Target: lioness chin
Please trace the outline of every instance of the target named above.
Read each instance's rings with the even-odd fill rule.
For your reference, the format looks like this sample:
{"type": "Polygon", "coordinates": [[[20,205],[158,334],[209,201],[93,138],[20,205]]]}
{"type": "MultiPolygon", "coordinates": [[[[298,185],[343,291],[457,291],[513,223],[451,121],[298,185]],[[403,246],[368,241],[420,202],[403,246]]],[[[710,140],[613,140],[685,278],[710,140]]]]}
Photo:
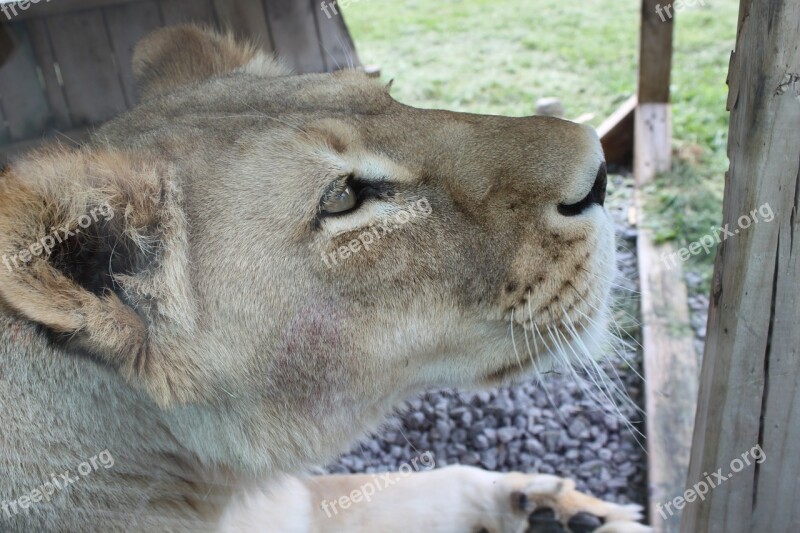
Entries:
{"type": "Polygon", "coordinates": [[[379,424],[402,400],[427,387],[485,387],[505,384],[549,365],[556,350],[601,343],[614,264],[612,226],[603,206],[606,176],[601,147],[591,128],[550,118],[505,118],[409,108],[391,99],[386,87],[356,72],[294,76],[253,48],[191,25],[157,31],[138,45],[133,59],[143,103],[97,130],[83,148],[48,147],[20,158],[0,176],[0,415],[3,420],[0,531],[446,531],[640,531],[638,508],[612,505],[575,492],[572,482],[551,476],[492,473],[465,467],[383,476],[386,489],[364,497],[373,476],[301,477],[310,466],[328,461],[379,424]]]}

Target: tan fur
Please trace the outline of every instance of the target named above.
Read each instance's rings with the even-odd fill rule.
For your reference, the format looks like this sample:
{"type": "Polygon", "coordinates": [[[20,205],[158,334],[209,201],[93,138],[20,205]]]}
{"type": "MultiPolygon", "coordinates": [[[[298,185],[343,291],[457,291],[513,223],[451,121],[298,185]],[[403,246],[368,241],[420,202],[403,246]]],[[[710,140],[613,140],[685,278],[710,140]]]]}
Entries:
{"type": "MultiPolygon", "coordinates": [[[[0,256],[12,258],[58,228],[76,229],[76,220],[102,205],[113,209],[113,219],[99,220],[61,247],[9,268],[0,263],[0,411],[3,453],[2,502],[11,501],[105,449],[116,462],[13,516],[0,515],[1,531],[205,530],[265,527],[260,515],[279,522],[274,509],[296,509],[280,518],[289,530],[328,530],[336,524],[319,521],[313,485],[284,478],[330,460],[361,436],[376,428],[395,405],[425,387],[483,387],[508,383],[549,364],[557,344],[601,343],[613,264],[613,234],[607,214],[596,205],[575,218],[559,215],[555,206],[578,202],[591,188],[603,159],[598,139],[590,128],[550,118],[508,118],[414,109],[395,102],[384,87],[356,72],[293,77],[253,48],[189,25],[155,32],[136,49],[134,64],[145,102],[106,125],[82,149],[50,148],[24,156],[0,177],[0,256]],[[394,190],[346,214],[321,218],[317,207],[332,183],[350,177],[394,190]],[[327,259],[397,212],[424,199],[431,211],[386,233],[371,246],[327,266],[327,259]]],[[[492,502],[507,502],[507,488],[497,489],[495,480],[526,486],[534,480],[467,470],[420,474],[440,479],[442,490],[463,483],[492,502]]],[[[558,509],[589,508],[609,514],[615,508],[576,496],[570,491],[551,494],[558,509]]],[[[388,503],[361,509],[368,530],[371,516],[378,524],[388,503]]]]}

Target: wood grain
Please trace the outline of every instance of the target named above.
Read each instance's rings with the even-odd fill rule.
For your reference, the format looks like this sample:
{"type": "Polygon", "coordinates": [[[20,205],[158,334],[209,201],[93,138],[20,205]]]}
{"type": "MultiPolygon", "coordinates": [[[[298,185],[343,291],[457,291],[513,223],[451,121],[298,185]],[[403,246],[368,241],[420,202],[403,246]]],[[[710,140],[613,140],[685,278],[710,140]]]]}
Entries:
{"type": "Polygon", "coordinates": [[[638,101],[635,95],[629,98],[611,115],[598,126],[597,131],[601,141],[607,164],[630,166],[633,160],[634,140],[634,116],[638,101]]]}
{"type": "Polygon", "coordinates": [[[158,5],[155,0],[149,0],[116,6],[105,9],[105,17],[116,63],[122,83],[127,107],[133,107],[137,101],[137,92],[132,69],[132,60],[134,47],[145,35],[162,26],[162,20],[158,5]]]}
{"type": "Polygon", "coordinates": [[[314,0],[268,0],[266,11],[276,53],[296,72],[300,73],[317,72],[322,72],[326,70],[321,44],[317,31],[314,10],[319,8],[319,3],[314,0]]]}
{"type": "Polygon", "coordinates": [[[31,39],[36,61],[40,68],[43,76],[45,96],[49,105],[53,127],[57,129],[72,129],[72,123],[64,92],[56,70],[56,62],[45,20],[40,18],[27,20],[26,25],[31,39]]]}
{"type": "Polygon", "coordinates": [[[684,492],[690,459],[693,425],[697,402],[699,375],[699,360],[693,344],[694,336],[689,319],[687,292],[680,260],[674,257],[675,249],[670,243],[655,245],[651,231],[645,224],[642,193],[637,191],[638,236],[637,241],[637,253],[641,286],[642,318],[642,342],[644,355],[645,403],[647,431],[649,514],[652,526],[661,533],[673,533],[680,530],[680,510],[666,511],[663,506],[684,492]]]}
{"type": "Polygon", "coordinates": [[[237,38],[250,40],[267,52],[273,52],[272,38],[269,30],[264,3],[260,0],[214,0],[213,4],[217,19],[220,27],[226,30],[233,31],[237,38]]]}
{"type": "Polygon", "coordinates": [[[117,69],[102,11],[94,10],[62,15],[57,15],[46,19],[56,59],[60,67],[66,98],[71,114],[73,125],[82,127],[91,124],[98,124],[115,116],[127,108],[120,75],[117,69]]]}
{"type": "Polygon", "coordinates": [[[10,141],[17,141],[36,136],[49,127],[51,122],[50,111],[43,87],[36,72],[36,61],[31,42],[24,23],[12,23],[4,26],[13,42],[13,46],[2,67],[2,76],[0,76],[0,94],[2,98],[3,112],[10,141]]]}
{"type": "Polygon", "coordinates": [[[708,331],[688,485],[703,478],[703,472],[731,472],[731,461],[760,445],[767,459],[761,464],[751,464],[714,489],[704,500],[686,507],[682,523],[683,532],[794,532],[800,523],[800,353],[800,299],[800,251],[794,248],[794,239],[800,239],[800,48],[796,45],[800,29],[800,2],[776,0],[742,0],[735,54],[731,62],[728,103],[731,111],[728,151],[730,166],[726,181],[723,222],[741,231],[721,243],[715,266],[708,331]],[[739,228],[739,219],[759,209],[768,216],[744,230],[739,228]],[[770,223],[768,211],[775,214],[770,223]]]}
{"type": "Polygon", "coordinates": [[[636,109],[634,116],[634,174],[637,186],[643,186],[653,181],[658,173],[669,171],[671,167],[671,112],[669,104],[642,103],[640,102],[636,109]]]}
{"type": "Polygon", "coordinates": [[[361,65],[355,47],[345,23],[343,13],[336,16],[328,9],[330,17],[325,14],[319,6],[319,2],[311,3],[317,7],[314,11],[326,71],[330,72],[345,68],[356,68],[361,65]]]}
{"type": "Polygon", "coordinates": [[[640,39],[638,85],[637,93],[640,103],[669,103],[669,96],[674,20],[675,11],[671,1],[657,0],[642,0],[640,39]]]}
{"type": "Polygon", "coordinates": [[[205,24],[212,26],[216,25],[216,20],[210,0],[159,0],[159,4],[165,26],[191,22],[205,24]]]}

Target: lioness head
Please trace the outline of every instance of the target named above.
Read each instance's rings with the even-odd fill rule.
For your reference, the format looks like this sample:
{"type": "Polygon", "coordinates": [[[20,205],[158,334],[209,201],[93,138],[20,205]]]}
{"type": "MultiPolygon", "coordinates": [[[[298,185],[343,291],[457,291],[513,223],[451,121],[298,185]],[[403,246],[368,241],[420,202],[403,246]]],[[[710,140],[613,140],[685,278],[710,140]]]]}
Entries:
{"type": "Polygon", "coordinates": [[[0,296],[13,311],[42,326],[66,356],[84,361],[85,380],[111,367],[121,390],[142,391],[162,408],[165,422],[179,443],[205,461],[260,473],[327,459],[376,423],[397,403],[425,387],[479,387],[499,385],[602,342],[613,263],[613,230],[603,206],[607,178],[600,143],[592,128],[547,117],[507,118],[411,108],[392,99],[387,87],[357,72],[293,76],[255,50],[189,25],[156,32],[137,47],[134,65],[145,101],[98,131],[83,149],[49,148],[17,161],[0,179],[0,296]]]}

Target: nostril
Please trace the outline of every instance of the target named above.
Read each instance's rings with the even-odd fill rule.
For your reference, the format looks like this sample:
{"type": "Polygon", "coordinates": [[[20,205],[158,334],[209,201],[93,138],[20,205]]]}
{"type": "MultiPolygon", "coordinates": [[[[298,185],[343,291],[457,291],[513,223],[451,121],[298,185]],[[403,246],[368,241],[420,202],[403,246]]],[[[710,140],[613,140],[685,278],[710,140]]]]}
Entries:
{"type": "Polygon", "coordinates": [[[607,171],[605,162],[603,162],[600,167],[594,184],[590,194],[595,202],[603,207],[606,195],[607,181],[607,171]]]}
{"type": "Polygon", "coordinates": [[[607,179],[607,171],[605,162],[603,162],[599,169],[594,183],[591,190],[586,197],[574,204],[559,204],[557,208],[559,213],[565,216],[575,216],[580,214],[592,205],[597,204],[603,207],[606,195],[607,179]]]}

